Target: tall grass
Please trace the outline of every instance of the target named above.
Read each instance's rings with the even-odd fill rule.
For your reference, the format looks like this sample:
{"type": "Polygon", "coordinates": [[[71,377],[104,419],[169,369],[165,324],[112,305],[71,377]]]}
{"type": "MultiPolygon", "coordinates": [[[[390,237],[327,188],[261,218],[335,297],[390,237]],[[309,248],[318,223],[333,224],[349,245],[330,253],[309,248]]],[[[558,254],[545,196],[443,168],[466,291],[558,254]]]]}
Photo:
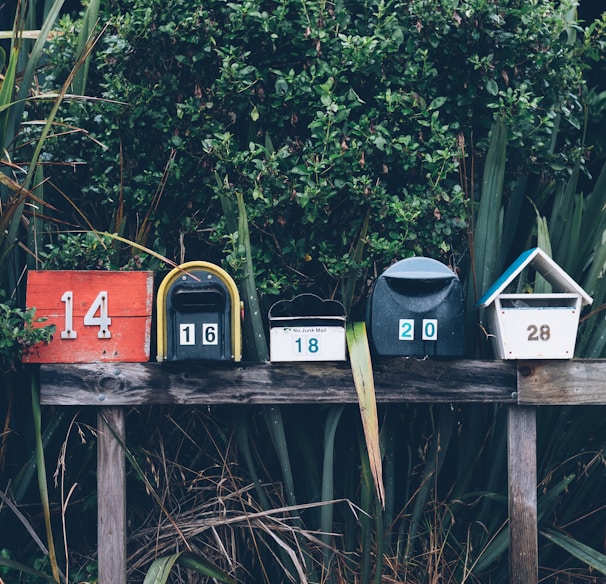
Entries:
{"type": "MultiPolygon", "coordinates": [[[[33,257],[40,245],[41,227],[38,217],[45,205],[43,190],[44,176],[39,162],[46,142],[52,135],[54,121],[78,70],[86,60],[94,44],[94,38],[87,34],[82,44],[82,51],[65,84],[53,95],[36,93],[34,79],[42,57],[43,48],[63,6],[63,0],[43,2],[18,3],[10,40],[11,45],[7,61],[2,49],[0,62],[5,68],[0,89],[0,142],[1,150],[0,173],[0,281],[2,286],[0,300],[13,304],[18,315],[19,284],[23,277],[27,258],[33,257]],[[17,163],[16,139],[21,131],[26,103],[30,99],[45,100],[50,103],[49,113],[43,123],[30,159],[25,163],[17,163]],[[28,40],[25,27],[32,24],[36,27],[35,41],[28,40]],[[37,14],[45,14],[43,22],[37,27],[37,14]]],[[[27,435],[33,435],[32,459],[13,477],[6,475],[7,482],[3,485],[19,503],[24,498],[34,474],[33,469],[37,469],[38,485],[46,535],[45,553],[49,560],[52,581],[59,582],[65,579],[57,558],[51,514],[44,446],[60,426],[61,414],[43,430],[39,399],[39,385],[38,372],[32,369],[27,376],[19,371],[20,351],[27,347],[17,347],[11,367],[7,370],[0,372],[5,433],[15,432],[17,423],[23,424],[27,435]],[[28,380],[31,384],[31,407],[29,420],[15,421],[14,411],[28,380]],[[33,423],[33,427],[27,428],[27,423],[33,423]]],[[[5,526],[8,522],[7,514],[11,513],[11,507],[1,507],[0,520],[5,526]]],[[[24,569],[18,563],[3,559],[0,564],[15,570],[24,569]]],[[[3,460],[7,459],[10,442],[2,440],[3,460]]],[[[3,330],[0,335],[9,338],[13,331],[3,330]]],[[[42,578],[50,578],[44,574],[30,570],[42,578]]],[[[91,10],[99,4],[94,1],[89,6],[91,10]]]]}

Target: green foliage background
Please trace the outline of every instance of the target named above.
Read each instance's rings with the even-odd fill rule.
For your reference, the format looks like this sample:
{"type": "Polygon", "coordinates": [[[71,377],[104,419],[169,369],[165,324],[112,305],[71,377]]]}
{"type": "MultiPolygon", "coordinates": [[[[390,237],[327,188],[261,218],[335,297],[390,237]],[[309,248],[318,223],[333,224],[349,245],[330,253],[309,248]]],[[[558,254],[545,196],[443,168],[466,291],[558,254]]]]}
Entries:
{"type": "MultiPolygon", "coordinates": [[[[77,102],[65,114],[65,123],[85,131],[57,139],[48,161],[70,161],[63,173],[52,167],[52,180],[99,230],[110,228],[175,260],[202,259],[222,261],[235,243],[223,219],[218,195],[243,193],[249,219],[257,282],[261,294],[288,296],[305,290],[340,297],[340,285],[353,268],[363,268],[370,278],[394,261],[414,254],[434,257],[454,266],[466,268],[467,226],[494,115],[506,117],[512,134],[508,168],[509,181],[522,173],[547,182],[568,169],[579,137],[551,144],[555,120],[569,130],[582,125],[582,48],[568,45],[569,24],[551,2],[510,2],[504,7],[485,2],[442,1],[438,10],[428,2],[263,2],[250,0],[240,3],[206,2],[200,8],[181,2],[117,2],[105,7],[108,28],[96,52],[87,91],[108,101],[77,102]],[[359,264],[351,256],[366,214],[370,218],[364,260],[359,264]]],[[[45,83],[49,89],[61,81],[74,57],[73,35],[65,34],[52,43],[45,83]]],[[[74,25],[69,17],[62,22],[67,33],[74,25]]],[[[358,295],[365,290],[366,279],[361,277],[358,295]]],[[[241,268],[233,255],[231,272],[241,268]]]]}

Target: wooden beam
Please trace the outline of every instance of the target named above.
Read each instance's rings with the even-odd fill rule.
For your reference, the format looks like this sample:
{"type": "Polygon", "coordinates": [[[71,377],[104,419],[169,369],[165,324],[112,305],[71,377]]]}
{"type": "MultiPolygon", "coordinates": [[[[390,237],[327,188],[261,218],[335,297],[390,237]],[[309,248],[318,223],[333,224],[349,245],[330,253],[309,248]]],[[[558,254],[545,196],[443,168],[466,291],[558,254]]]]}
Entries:
{"type": "Polygon", "coordinates": [[[538,584],[538,548],[537,503],[536,436],[536,411],[534,407],[513,405],[508,407],[508,462],[509,484],[510,574],[509,584],[538,584]]]}
{"type": "Polygon", "coordinates": [[[606,360],[583,360],[518,361],[518,400],[520,404],[533,405],[606,405],[606,360]]]}
{"type": "MultiPolygon", "coordinates": [[[[348,362],[312,363],[215,364],[192,362],[156,363],[43,365],[41,369],[41,403],[45,405],[91,405],[102,406],[156,404],[256,404],[357,403],[357,398],[350,366],[348,362]]],[[[376,394],[378,403],[429,402],[454,402],[517,403],[517,381],[515,361],[446,360],[394,358],[375,360],[373,364],[376,394]]]]}
{"type": "Polygon", "coordinates": [[[97,494],[98,498],[97,521],[98,547],[98,584],[127,584],[126,558],[126,494],[125,471],[125,456],[121,445],[124,441],[125,433],[125,416],[124,409],[120,407],[103,407],[98,410],[97,436],[97,494]]]}

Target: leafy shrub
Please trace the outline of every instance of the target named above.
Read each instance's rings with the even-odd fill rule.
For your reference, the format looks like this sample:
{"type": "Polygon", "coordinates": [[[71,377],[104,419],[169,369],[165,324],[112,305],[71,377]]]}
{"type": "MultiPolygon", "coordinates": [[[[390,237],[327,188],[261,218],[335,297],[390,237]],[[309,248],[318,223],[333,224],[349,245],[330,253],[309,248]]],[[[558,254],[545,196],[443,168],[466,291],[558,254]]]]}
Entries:
{"type": "MultiPolygon", "coordinates": [[[[510,150],[512,178],[522,172],[545,173],[545,160],[552,160],[557,171],[568,166],[571,143],[554,152],[550,133],[559,115],[573,127],[580,124],[581,63],[578,45],[568,42],[567,4],[557,9],[551,1],[494,3],[475,0],[441,0],[439,8],[425,0],[400,1],[207,2],[200,6],[169,2],[131,0],[106,6],[109,28],[96,54],[96,67],[91,70],[88,90],[108,100],[74,104],[64,121],[85,131],[57,141],[57,150],[48,154],[50,161],[69,153],[70,169],[52,177],[99,229],[111,228],[172,258],[221,260],[234,242],[224,222],[218,194],[244,193],[250,224],[257,278],[261,293],[290,295],[304,287],[328,295],[339,294],[339,284],[352,268],[369,268],[371,276],[393,261],[417,253],[457,264],[465,252],[468,217],[493,115],[508,117],[515,147],[510,150]],[[363,266],[356,266],[350,253],[367,213],[370,219],[363,266]]],[[[48,84],[57,84],[69,53],[70,35],[55,36],[48,84]]],[[[73,20],[65,19],[62,27],[72,29],[73,20]]]]}
{"type": "Polygon", "coordinates": [[[123,255],[117,247],[116,242],[107,236],[90,232],[84,233],[59,233],[56,238],[46,244],[46,251],[40,254],[45,269],[68,270],[107,270],[130,269],[143,269],[143,263],[147,258],[146,254],[139,255],[131,253],[129,259],[124,263],[123,255]]]}
{"type": "Polygon", "coordinates": [[[55,325],[39,326],[45,319],[35,317],[35,308],[24,310],[4,304],[0,304],[0,372],[5,373],[15,369],[21,361],[22,356],[32,350],[37,343],[47,343],[51,340],[56,328],[55,325]]]}

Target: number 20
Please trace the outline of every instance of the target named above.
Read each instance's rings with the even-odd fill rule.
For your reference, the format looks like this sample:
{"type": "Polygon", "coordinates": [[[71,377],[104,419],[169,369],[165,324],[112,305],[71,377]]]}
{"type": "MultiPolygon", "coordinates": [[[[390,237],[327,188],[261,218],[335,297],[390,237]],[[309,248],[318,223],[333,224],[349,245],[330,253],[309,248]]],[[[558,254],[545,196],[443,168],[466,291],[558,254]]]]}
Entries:
{"type": "MultiPolygon", "coordinates": [[[[109,329],[111,322],[108,311],[108,295],[107,291],[100,291],[91,305],[84,317],[83,322],[84,326],[99,326],[98,338],[103,339],[107,339],[111,338],[111,333],[109,329]]],[[[73,303],[74,305],[73,291],[67,291],[62,295],[61,300],[65,305],[65,326],[61,333],[61,339],[76,339],[78,335],[73,325],[73,303]]]]}

